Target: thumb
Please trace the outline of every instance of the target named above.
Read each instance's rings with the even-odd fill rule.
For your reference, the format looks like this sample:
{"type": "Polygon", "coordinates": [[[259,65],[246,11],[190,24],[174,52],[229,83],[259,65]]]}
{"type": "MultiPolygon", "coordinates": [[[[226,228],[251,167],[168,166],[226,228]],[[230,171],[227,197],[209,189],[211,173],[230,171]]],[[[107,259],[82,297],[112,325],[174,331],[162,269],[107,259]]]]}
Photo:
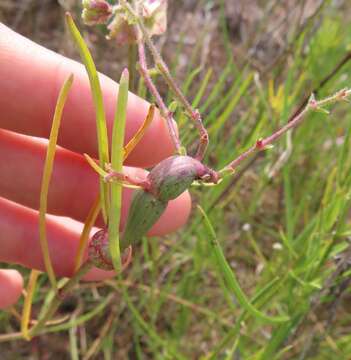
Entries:
{"type": "Polygon", "coordinates": [[[22,293],[23,283],[23,279],[21,275],[17,270],[6,269],[0,269],[0,309],[4,309],[16,303],[20,297],[22,293]]]}

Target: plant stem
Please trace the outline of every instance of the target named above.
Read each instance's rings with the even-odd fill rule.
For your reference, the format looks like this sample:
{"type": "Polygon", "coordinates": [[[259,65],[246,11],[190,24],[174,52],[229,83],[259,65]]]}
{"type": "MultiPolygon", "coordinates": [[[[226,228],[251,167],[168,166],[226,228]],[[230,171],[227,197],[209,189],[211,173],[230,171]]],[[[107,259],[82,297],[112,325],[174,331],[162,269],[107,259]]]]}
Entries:
{"type": "Polygon", "coordinates": [[[175,146],[177,153],[180,153],[181,147],[178,135],[174,125],[175,121],[174,121],[172,112],[168,109],[152,80],[148,70],[145,53],[145,48],[143,43],[140,40],[138,44],[139,60],[139,65],[140,65],[139,69],[141,74],[144,79],[146,85],[151,93],[154,97],[159,107],[161,114],[166,120],[169,132],[175,146]]]}
{"type": "MultiPolygon", "coordinates": [[[[111,166],[118,172],[122,173],[123,169],[124,151],[123,143],[124,143],[126,119],[127,113],[128,94],[129,84],[129,73],[128,69],[124,69],[121,76],[117,101],[112,135],[111,158],[111,166]]],[[[121,208],[122,196],[122,186],[118,183],[111,183],[110,192],[110,208],[108,228],[109,238],[109,247],[113,265],[117,273],[121,270],[120,245],[119,232],[121,208]]]]}
{"type": "Polygon", "coordinates": [[[309,112],[316,111],[327,113],[327,111],[322,107],[326,105],[332,104],[339,101],[347,101],[347,97],[351,95],[351,89],[342,89],[333,95],[319,101],[316,101],[313,96],[312,96],[303,110],[298,114],[289,122],[284,126],[268,137],[264,139],[260,139],[251,147],[235,159],[222,169],[218,172],[222,177],[225,173],[234,171],[238,165],[250,155],[255,152],[264,150],[271,144],[289,130],[298,126],[309,112]]]}
{"type": "MultiPolygon", "coordinates": [[[[104,103],[100,81],[93,59],[87,45],[74,22],[72,16],[67,11],[66,16],[66,22],[73,39],[78,49],[82,61],[86,69],[89,79],[91,90],[95,111],[98,148],[99,160],[102,167],[109,163],[109,150],[107,129],[104,103]]],[[[100,194],[101,208],[105,225],[107,222],[107,216],[109,207],[108,196],[108,184],[104,183],[103,179],[100,179],[100,194]]]]}
{"type": "Polygon", "coordinates": [[[61,303],[63,299],[74,287],[85,274],[94,266],[92,262],[86,261],[74,275],[73,277],[69,279],[67,283],[60,289],[55,294],[50,304],[45,312],[35,325],[28,331],[29,338],[31,338],[40,332],[40,330],[44,327],[47,322],[54,314],[58,308],[61,303]]]}
{"type": "Polygon", "coordinates": [[[200,136],[200,141],[198,149],[195,158],[202,160],[206,151],[209,142],[209,138],[208,133],[203,124],[201,116],[198,110],[192,108],[192,107],[173,78],[166,64],[163,60],[161,56],[153,43],[142,21],[139,19],[138,23],[139,27],[143,34],[143,36],[148,47],[149,48],[155,63],[156,68],[160,71],[168,86],[178,99],[178,100],[183,106],[190,117],[195,123],[195,125],[199,132],[200,136]]]}
{"type": "MultiPolygon", "coordinates": [[[[142,61],[140,54],[140,46],[143,46],[143,40],[146,43],[151,53],[155,63],[156,68],[158,69],[169,87],[178,99],[194,123],[200,134],[200,142],[195,158],[199,160],[202,160],[206,151],[209,141],[208,133],[203,124],[199,111],[193,108],[182,92],[180,88],[172,76],[167,66],[152,41],[149,33],[143,22],[142,18],[133,8],[133,7],[124,0],[121,0],[120,2],[137,23],[137,26],[143,37],[144,38],[138,40],[139,46],[139,60],[142,61]]],[[[153,90],[149,87],[150,83],[149,81],[145,81],[151,92],[154,93],[154,88],[153,90]]]]}
{"type": "Polygon", "coordinates": [[[130,91],[135,92],[136,90],[136,72],[137,52],[137,48],[134,44],[130,44],[128,47],[128,61],[129,81],[129,87],[130,91]]]}

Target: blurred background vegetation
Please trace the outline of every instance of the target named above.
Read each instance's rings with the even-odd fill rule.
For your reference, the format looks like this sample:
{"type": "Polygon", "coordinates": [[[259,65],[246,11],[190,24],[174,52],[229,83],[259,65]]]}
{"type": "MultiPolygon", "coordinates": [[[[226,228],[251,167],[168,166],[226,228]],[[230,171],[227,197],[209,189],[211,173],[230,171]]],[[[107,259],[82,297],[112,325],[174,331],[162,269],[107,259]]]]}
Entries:
{"type": "MultiPolygon", "coordinates": [[[[349,104],[334,105],[329,116],[318,113],[310,115],[303,125],[277,143],[273,149],[252,157],[235,174],[216,187],[193,187],[194,210],[188,225],[176,234],[160,239],[144,239],[140,248],[135,250],[133,263],[122,279],[96,284],[82,284],[62,305],[58,317],[67,316],[64,323],[50,326],[44,334],[28,343],[22,340],[0,343],[0,359],[290,359],[351,359],[351,245],[351,161],[350,150],[351,110],[349,104]],[[268,325],[244,312],[218,272],[202,217],[196,207],[197,202],[205,209],[214,227],[226,258],[245,292],[255,306],[271,314],[287,314],[291,319],[283,324],[268,325]]],[[[210,145],[205,162],[218,170],[262,136],[268,135],[288,120],[314,91],[318,99],[351,85],[351,7],[348,0],[245,0],[232,1],[218,0],[169,0],[168,33],[156,42],[187,96],[201,112],[210,135],[210,145]]],[[[76,0],[0,0],[0,20],[15,31],[57,52],[78,60],[78,55],[64,25],[63,14],[66,9],[72,12],[92,52],[99,71],[117,79],[127,63],[127,50],[105,40],[103,30],[89,29],[79,21],[80,2],[76,0]]],[[[190,153],[196,148],[197,132],[179,111],[177,117],[182,140],[190,153]]],[[[18,320],[9,313],[0,312],[0,329],[2,334],[18,331],[18,320]]],[[[34,316],[38,313],[50,286],[44,275],[34,299],[34,316]]],[[[173,99],[161,80],[159,86],[169,103],[173,99]]],[[[149,97],[141,85],[138,93],[149,97]]],[[[21,269],[25,277],[27,270],[21,269]]]]}

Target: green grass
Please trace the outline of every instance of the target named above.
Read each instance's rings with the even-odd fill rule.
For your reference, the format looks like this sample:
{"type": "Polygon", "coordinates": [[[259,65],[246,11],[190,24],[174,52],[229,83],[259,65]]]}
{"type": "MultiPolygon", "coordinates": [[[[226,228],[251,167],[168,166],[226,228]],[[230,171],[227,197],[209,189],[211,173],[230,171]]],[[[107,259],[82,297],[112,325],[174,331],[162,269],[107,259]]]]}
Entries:
{"type": "MultiPolygon", "coordinates": [[[[96,352],[104,359],[233,359],[235,354],[241,359],[347,359],[351,357],[350,313],[341,303],[330,326],[316,327],[314,318],[321,320],[329,314],[328,304],[333,304],[334,294],[325,294],[325,282],[336,269],[335,256],[345,251],[349,246],[351,227],[349,216],[351,205],[351,108],[347,103],[334,106],[329,117],[319,113],[311,114],[292,135],[292,152],[288,161],[272,180],[267,177],[267,172],[286,148],[286,139],[280,140],[273,149],[264,153],[247,172],[235,181],[229,177],[216,187],[192,187],[193,201],[201,205],[210,220],[216,235],[216,245],[226,260],[226,271],[234,275],[244,294],[233,291],[216,267],[213,256],[215,251],[208,225],[199,211],[194,210],[187,226],[176,234],[159,239],[144,239],[142,245],[135,249],[132,266],[115,285],[83,285],[76,292],[81,305],[79,314],[72,316],[68,322],[47,328],[50,336],[63,336],[71,347],[71,355],[96,352]],[[286,315],[286,322],[267,324],[248,304],[261,314],[286,315]],[[96,350],[91,348],[100,329],[104,327],[107,318],[112,315],[116,318],[107,329],[96,350]],[[73,332],[77,327],[86,334],[87,347],[73,332]],[[322,302],[315,313],[311,307],[317,300],[322,302]],[[345,140],[337,145],[336,138],[345,140]]],[[[285,122],[296,107],[336,65],[351,45],[351,28],[343,26],[338,14],[321,19],[317,32],[310,32],[309,26],[293,44],[291,57],[294,61],[284,63],[261,80],[261,88],[253,81],[254,70],[248,66],[241,68],[230,59],[220,75],[210,70],[195,71],[200,49],[195,48],[191,68],[183,84],[189,97],[202,111],[211,138],[206,162],[218,170],[259,138],[270,134],[285,122]],[[269,89],[269,80],[273,80],[277,97],[273,102],[269,89]]],[[[316,95],[321,98],[351,84],[351,62],[335,75],[316,95]]],[[[184,143],[190,154],[197,133],[178,108],[176,115],[184,143]]],[[[9,314],[1,313],[0,318],[2,333],[11,328],[9,314]]],[[[40,293],[34,296],[34,306],[46,296],[42,283],[40,293]]],[[[334,280],[333,286],[345,280],[345,276],[334,280]]],[[[228,48],[228,37],[224,36],[224,45],[228,48]]],[[[176,61],[171,71],[177,72],[176,61]]]]}

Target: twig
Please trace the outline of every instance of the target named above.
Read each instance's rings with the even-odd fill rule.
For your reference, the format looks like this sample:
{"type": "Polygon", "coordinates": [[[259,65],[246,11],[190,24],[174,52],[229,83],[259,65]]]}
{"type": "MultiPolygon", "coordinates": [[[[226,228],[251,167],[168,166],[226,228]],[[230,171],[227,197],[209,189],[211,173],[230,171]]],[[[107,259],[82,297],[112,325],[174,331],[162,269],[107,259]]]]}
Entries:
{"type": "Polygon", "coordinates": [[[225,167],[219,171],[219,174],[222,175],[228,172],[232,172],[238,165],[250,155],[255,152],[264,150],[268,147],[276,140],[289,130],[294,128],[298,126],[302,121],[307,113],[313,111],[328,112],[322,107],[339,101],[345,101],[351,93],[351,89],[342,89],[335,94],[319,101],[316,101],[313,95],[311,97],[304,109],[289,122],[284,126],[268,137],[264,139],[257,140],[255,144],[235,159],[225,167]]]}
{"type": "Polygon", "coordinates": [[[174,121],[172,112],[168,109],[163,100],[161,96],[153,82],[149,73],[146,60],[144,44],[140,40],[138,44],[139,60],[139,66],[140,64],[139,70],[141,74],[144,79],[146,85],[151,93],[154,97],[159,108],[162,116],[166,119],[167,126],[177,152],[180,153],[181,151],[181,146],[179,138],[174,125],[175,121],[174,121]]]}
{"type": "MultiPolygon", "coordinates": [[[[180,88],[172,76],[168,68],[152,41],[148,31],[143,22],[142,18],[133,8],[133,7],[124,0],[119,2],[136,22],[138,28],[142,35],[142,39],[138,39],[139,47],[139,57],[140,55],[140,49],[144,40],[151,53],[155,63],[155,65],[158,69],[169,87],[178,99],[185,109],[187,113],[194,122],[200,134],[200,142],[195,158],[199,160],[202,160],[206,151],[209,141],[208,133],[203,124],[199,111],[193,108],[182,92],[180,88]]],[[[149,87],[151,83],[146,81],[146,85],[149,87]]],[[[155,91],[149,88],[152,93],[155,91]]],[[[140,58],[140,62],[144,60],[140,58]]],[[[143,74],[145,78],[147,74],[143,74]]]]}
{"type": "MultiPolygon", "coordinates": [[[[337,64],[320,82],[312,91],[313,94],[317,94],[347,63],[351,60],[351,51],[349,51],[337,64]]],[[[239,171],[235,177],[225,190],[220,198],[214,203],[216,204],[222,200],[230,190],[240,179],[245,172],[254,165],[259,158],[259,153],[257,153],[255,157],[253,157],[249,164],[245,167],[244,171],[239,171]]],[[[288,123],[292,121],[304,108],[307,104],[310,96],[305,96],[305,97],[300,104],[296,109],[291,115],[288,120],[288,123]]]]}

